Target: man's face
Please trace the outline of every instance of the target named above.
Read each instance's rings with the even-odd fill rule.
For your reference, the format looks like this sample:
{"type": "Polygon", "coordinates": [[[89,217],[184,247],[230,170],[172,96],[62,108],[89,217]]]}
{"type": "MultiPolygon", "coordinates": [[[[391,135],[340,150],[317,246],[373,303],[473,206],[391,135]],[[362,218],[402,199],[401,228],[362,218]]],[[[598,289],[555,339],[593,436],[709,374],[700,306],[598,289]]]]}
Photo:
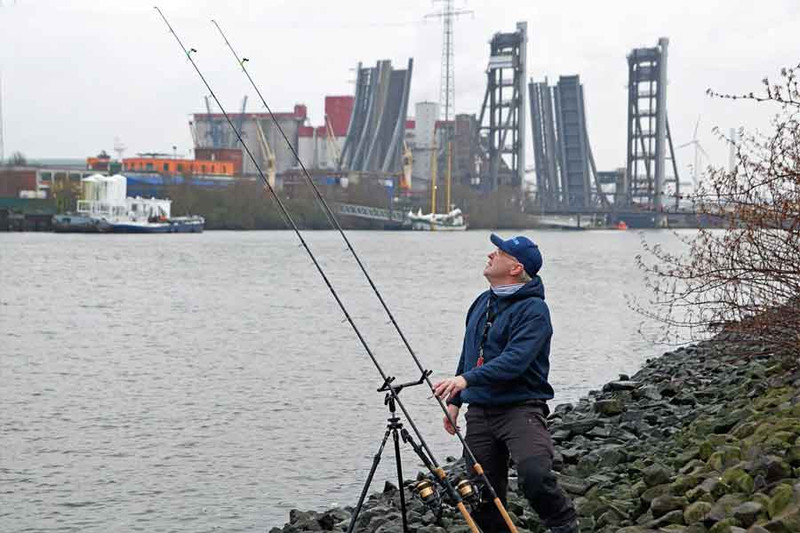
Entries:
{"type": "Polygon", "coordinates": [[[488,260],[483,273],[484,276],[490,283],[498,281],[507,281],[522,272],[523,268],[521,264],[512,256],[498,249],[496,249],[487,255],[488,260]]]}

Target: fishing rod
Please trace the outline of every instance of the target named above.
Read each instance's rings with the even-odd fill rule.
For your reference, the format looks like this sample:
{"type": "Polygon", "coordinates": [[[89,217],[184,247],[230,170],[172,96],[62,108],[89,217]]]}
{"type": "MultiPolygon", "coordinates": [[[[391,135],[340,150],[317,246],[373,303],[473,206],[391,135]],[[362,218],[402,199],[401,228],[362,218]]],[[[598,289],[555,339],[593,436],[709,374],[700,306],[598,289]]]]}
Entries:
{"type": "MultiPolygon", "coordinates": [[[[161,10],[155,5],[156,10],[175,39],[214,100],[251,161],[255,166],[262,181],[274,199],[285,219],[297,236],[338,305],[384,382],[382,388],[388,391],[391,397],[400,408],[428,456],[434,468],[432,472],[446,488],[450,496],[463,516],[473,533],[479,533],[479,529],[467,509],[458,491],[452,486],[443,469],[435,459],[430,449],[399,396],[396,387],[392,385],[394,378],[387,375],[377,360],[358,327],[353,320],[346,307],[328,278],[313,252],[305,240],[285,205],[272,186],[252,153],[208,82],[193,59],[192,54],[197,52],[195,48],[187,49],[161,10]]],[[[292,150],[296,157],[297,153],[292,150]]]]}
{"type": "MultiPolygon", "coordinates": [[[[423,378],[432,392],[434,388],[429,376],[431,372],[425,369],[400,327],[380,292],[325,199],[311,177],[300,157],[277,120],[254,80],[245,65],[249,58],[240,58],[217,22],[212,20],[240,68],[247,78],[270,116],[296,161],[299,165],[305,178],[332,225],[339,233],[369,284],[410,355],[418,368],[422,372],[423,378]]],[[[438,403],[470,458],[475,472],[479,475],[487,488],[495,505],[512,533],[517,533],[516,528],[479,462],[474,455],[450,414],[443,400],[434,394],[438,403]]]]}

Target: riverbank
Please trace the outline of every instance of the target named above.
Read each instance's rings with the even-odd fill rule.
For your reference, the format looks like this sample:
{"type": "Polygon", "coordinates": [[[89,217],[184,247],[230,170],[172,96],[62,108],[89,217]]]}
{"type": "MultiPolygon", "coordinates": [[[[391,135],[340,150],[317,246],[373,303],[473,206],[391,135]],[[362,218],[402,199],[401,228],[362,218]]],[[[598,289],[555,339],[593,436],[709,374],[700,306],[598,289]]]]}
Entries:
{"type": "MultiPolygon", "coordinates": [[[[555,467],[562,487],[573,497],[580,516],[582,532],[609,532],[640,533],[662,531],[694,533],[759,532],[800,532],[800,370],[796,362],[783,357],[754,342],[720,336],[713,340],[677,350],[648,361],[638,373],[608,383],[579,402],[557,406],[550,418],[550,427],[557,449],[555,467]]],[[[356,532],[402,533],[398,489],[388,482],[381,493],[372,494],[362,510],[356,532]]],[[[291,511],[289,523],[269,533],[347,530],[352,508],[338,508],[323,512],[291,511]]],[[[439,522],[406,488],[410,529],[414,533],[461,533],[469,531],[461,518],[448,509],[439,522]]],[[[517,492],[513,471],[507,508],[521,532],[544,530],[522,495],[517,492]]],[[[450,476],[464,470],[461,460],[447,466],[450,476]]]]}

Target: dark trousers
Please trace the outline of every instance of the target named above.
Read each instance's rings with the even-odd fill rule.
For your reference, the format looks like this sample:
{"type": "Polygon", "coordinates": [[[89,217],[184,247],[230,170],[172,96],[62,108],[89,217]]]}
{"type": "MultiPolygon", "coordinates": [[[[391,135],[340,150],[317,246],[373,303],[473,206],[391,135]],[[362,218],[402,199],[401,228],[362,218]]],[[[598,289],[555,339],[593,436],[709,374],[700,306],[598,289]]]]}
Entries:
{"type": "MultiPolygon", "coordinates": [[[[520,487],[533,508],[547,527],[562,526],[575,520],[577,516],[571,501],[558,485],[552,470],[554,448],[546,423],[547,406],[543,403],[530,402],[519,405],[496,407],[470,405],[466,413],[466,441],[503,504],[505,505],[508,486],[508,463],[510,457],[517,466],[520,487]]],[[[505,532],[509,529],[486,491],[485,502],[472,514],[484,533],[505,532]]],[[[465,454],[468,466],[473,468],[469,456],[465,454]]]]}

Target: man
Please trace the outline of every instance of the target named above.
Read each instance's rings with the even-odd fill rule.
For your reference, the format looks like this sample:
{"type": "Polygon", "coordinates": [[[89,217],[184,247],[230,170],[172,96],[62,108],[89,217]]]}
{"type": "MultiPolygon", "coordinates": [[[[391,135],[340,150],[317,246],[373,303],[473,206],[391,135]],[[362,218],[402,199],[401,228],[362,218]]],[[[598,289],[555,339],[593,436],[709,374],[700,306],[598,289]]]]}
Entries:
{"type": "MultiPolygon", "coordinates": [[[[542,256],[537,246],[524,235],[505,240],[492,233],[491,242],[498,248],[490,253],[483,273],[491,288],[478,296],[468,311],[463,346],[455,377],[443,380],[434,386],[434,394],[448,401],[447,409],[453,421],[457,420],[462,403],[468,403],[466,441],[502,501],[506,503],[509,455],[517,466],[520,486],[531,505],[548,528],[555,533],[576,533],[578,529],[576,513],[571,501],[559,487],[552,471],[553,444],[546,425],[546,418],[549,412],[546,401],[553,398],[553,390],[548,381],[550,344],[552,329],[548,308],[544,301],[544,288],[538,273],[542,265],[542,256]]],[[[507,531],[507,527],[495,505],[490,501],[481,505],[473,515],[484,533],[507,531]]],[[[453,435],[456,431],[445,416],[445,430],[453,435]]]]}

